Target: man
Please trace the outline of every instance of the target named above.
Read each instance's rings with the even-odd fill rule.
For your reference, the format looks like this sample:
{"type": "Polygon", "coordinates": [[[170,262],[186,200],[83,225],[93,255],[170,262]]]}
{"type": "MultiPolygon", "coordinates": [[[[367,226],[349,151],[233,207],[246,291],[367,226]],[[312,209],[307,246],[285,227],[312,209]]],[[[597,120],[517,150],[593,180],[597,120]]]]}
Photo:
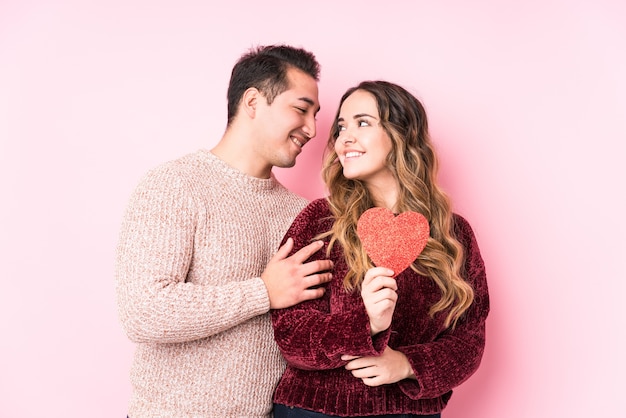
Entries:
{"type": "Polygon", "coordinates": [[[272,174],[272,167],[292,167],[304,145],[316,135],[315,116],[319,109],[318,92],[319,66],[311,52],[283,45],[257,47],[243,55],[233,69],[228,90],[228,121],[224,135],[212,150],[201,150],[150,170],[131,197],[122,225],[117,254],[116,280],[120,318],[129,338],[138,344],[131,372],[133,389],[128,417],[265,417],[271,415],[272,393],[285,365],[273,339],[268,309],[288,307],[323,294],[321,284],[330,280],[331,261],[304,262],[322,246],[316,242],[287,258],[293,246],[291,239],[274,253],[292,220],[308,202],[285,189],[272,174]]]}

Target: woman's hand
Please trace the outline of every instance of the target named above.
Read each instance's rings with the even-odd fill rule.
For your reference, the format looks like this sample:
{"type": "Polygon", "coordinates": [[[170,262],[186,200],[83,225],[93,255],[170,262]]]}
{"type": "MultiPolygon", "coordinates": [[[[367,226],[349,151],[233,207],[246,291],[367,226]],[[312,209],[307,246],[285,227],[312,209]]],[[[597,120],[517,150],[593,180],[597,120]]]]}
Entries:
{"type": "Polygon", "coordinates": [[[375,267],[368,270],[365,275],[361,288],[361,294],[370,322],[371,336],[375,335],[385,330],[390,327],[397,299],[397,285],[396,281],[393,277],[393,271],[382,267],[375,267]]]}
{"type": "Polygon", "coordinates": [[[402,352],[394,350],[387,346],[381,356],[373,357],[358,357],[346,355],[342,356],[342,360],[349,360],[345,367],[347,370],[351,371],[353,376],[362,380],[365,385],[370,386],[379,386],[385,384],[395,383],[406,378],[415,379],[412,368],[407,358],[402,352]]]}

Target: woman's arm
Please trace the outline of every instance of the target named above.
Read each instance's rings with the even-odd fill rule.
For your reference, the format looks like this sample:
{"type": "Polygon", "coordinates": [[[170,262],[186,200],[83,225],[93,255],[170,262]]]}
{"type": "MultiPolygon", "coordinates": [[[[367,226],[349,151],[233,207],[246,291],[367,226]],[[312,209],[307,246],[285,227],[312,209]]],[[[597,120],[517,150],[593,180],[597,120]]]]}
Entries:
{"type": "Polygon", "coordinates": [[[476,371],[480,364],[485,346],[485,324],[489,309],[489,298],[485,267],[473,232],[469,224],[458,215],[456,219],[457,236],[465,249],[465,278],[472,285],[474,292],[474,302],[459,321],[454,329],[448,329],[432,342],[424,344],[395,348],[406,356],[412,368],[416,380],[408,379],[404,380],[399,383],[402,390],[412,398],[429,398],[436,397],[448,392],[465,381],[476,371]]]}
{"type": "MultiPolygon", "coordinates": [[[[347,364],[340,356],[347,354],[363,356],[380,354],[386,345],[389,336],[388,332],[379,333],[373,340],[370,334],[369,318],[359,292],[347,293],[343,288],[341,283],[344,272],[335,268],[332,280],[322,298],[304,302],[290,308],[271,311],[275,339],[283,355],[289,364],[297,368],[317,370],[337,368],[347,364]]],[[[284,238],[294,238],[294,251],[306,245],[318,234],[330,228],[329,212],[324,200],[314,201],[297,216],[284,238]]],[[[326,257],[325,248],[312,255],[311,260],[326,257]]],[[[332,260],[337,268],[337,260],[332,260]]]]}

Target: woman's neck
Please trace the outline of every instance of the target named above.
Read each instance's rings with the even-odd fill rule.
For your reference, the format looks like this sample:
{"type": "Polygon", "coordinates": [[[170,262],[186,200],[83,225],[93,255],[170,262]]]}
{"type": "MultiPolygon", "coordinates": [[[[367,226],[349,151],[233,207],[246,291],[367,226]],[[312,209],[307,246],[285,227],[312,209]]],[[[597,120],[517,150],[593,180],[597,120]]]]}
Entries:
{"type": "Polygon", "coordinates": [[[399,192],[397,184],[394,182],[393,184],[379,185],[368,185],[368,189],[370,193],[375,206],[380,207],[384,207],[390,210],[395,213],[397,212],[397,208],[398,198],[399,192]]]}

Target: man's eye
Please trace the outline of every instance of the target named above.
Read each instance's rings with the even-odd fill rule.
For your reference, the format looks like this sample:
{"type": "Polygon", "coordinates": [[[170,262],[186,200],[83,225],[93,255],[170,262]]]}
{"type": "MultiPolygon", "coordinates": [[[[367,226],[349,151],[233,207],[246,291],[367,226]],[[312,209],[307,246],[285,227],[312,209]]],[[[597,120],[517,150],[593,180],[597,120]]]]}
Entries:
{"type": "Polygon", "coordinates": [[[301,108],[297,107],[296,108],[297,110],[302,113],[306,113],[306,109],[301,108]]]}

